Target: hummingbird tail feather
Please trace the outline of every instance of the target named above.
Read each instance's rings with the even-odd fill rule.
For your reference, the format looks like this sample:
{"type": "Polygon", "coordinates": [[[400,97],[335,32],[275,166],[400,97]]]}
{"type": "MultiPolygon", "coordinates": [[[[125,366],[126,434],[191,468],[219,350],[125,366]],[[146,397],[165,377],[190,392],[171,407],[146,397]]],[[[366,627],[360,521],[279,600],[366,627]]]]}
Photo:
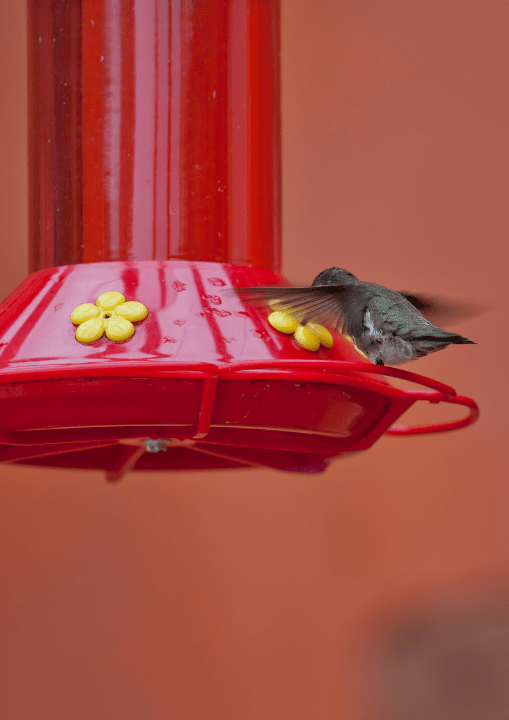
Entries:
{"type": "Polygon", "coordinates": [[[460,335],[457,335],[451,342],[454,344],[478,344],[474,342],[476,341],[472,341],[460,335]]]}
{"type": "Polygon", "coordinates": [[[424,334],[419,333],[415,339],[419,341],[441,343],[445,345],[452,344],[476,344],[476,343],[459,334],[446,331],[439,328],[434,328],[432,332],[428,332],[424,334]]]}

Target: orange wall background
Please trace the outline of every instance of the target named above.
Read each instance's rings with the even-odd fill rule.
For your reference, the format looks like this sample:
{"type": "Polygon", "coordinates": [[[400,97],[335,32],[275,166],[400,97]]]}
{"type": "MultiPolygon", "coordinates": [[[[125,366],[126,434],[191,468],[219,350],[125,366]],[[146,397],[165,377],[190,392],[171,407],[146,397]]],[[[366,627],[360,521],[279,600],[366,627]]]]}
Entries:
{"type": "MultiPolygon", "coordinates": [[[[381,717],[380,705],[387,701],[371,679],[373,661],[392,628],[387,617],[424,612],[439,617],[447,605],[455,615],[473,603],[480,613],[494,602],[505,604],[509,566],[507,394],[508,177],[507,8],[503,0],[431,0],[427,2],[350,0],[282,0],[284,272],[293,282],[308,283],[323,269],[334,264],[389,287],[475,300],[490,306],[487,312],[453,327],[479,344],[453,348],[416,362],[409,369],[439,379],[478,401],[482,414],[478,424],[456,433],[410,438],[384,438],[366,453],[334,463],[325,474],[313,477],[262,471],[128,475],[118,486],[107,485],[100,473],[55,471],[0,466],[0,716],[6,720],[73,718],[248,720],[381,717]]],[[[0,296],[5,297],[27,275],[26,18],[23,0],[3,1],[0,27],[0,184],[0,296]]]]}

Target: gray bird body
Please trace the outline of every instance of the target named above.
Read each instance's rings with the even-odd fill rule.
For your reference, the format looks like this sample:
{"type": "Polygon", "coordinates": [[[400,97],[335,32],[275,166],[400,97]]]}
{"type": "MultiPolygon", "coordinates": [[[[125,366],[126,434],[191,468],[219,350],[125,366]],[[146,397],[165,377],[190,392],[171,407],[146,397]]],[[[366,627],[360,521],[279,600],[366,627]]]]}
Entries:
{"type": "Polygon", "coordinates": [[[374,363],[396,365],[440,350],[451,344],[469,344],[473,342],[460,335],[446,331],[433,325],[422,314],[403,294],[377,284],[360,281],[348,271],[338,268],[329,268],[318,275],[309,288],[238,288],[239,295],[253,302],[279,300],[284,307],[299,314],[304,322],[311,320],[324,324],[333,324],[336,329],[351,336],[355,343],[374,363]]]}

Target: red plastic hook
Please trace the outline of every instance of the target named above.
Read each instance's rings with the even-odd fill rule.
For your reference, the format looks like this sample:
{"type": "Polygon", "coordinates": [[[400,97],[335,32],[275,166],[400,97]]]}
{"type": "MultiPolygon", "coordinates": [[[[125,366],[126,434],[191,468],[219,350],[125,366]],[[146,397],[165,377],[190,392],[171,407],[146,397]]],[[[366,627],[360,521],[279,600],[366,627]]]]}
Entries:
{"type": "Polygon", "coordinates": [[[480,414],[479,408],[475,401],[465,396],[458,396],[453,388],[437,381],[418,374],[397,368],[379,366],[375,365],[371,366],[363,364],[359,370],[370,373],[391,377],[394,377],[435,389],[435,392],[425,391],[401,391],[417,400],[426,400],[431,403],[437,404],[441,402],[460,405],[469,408],[469,412],[465,417],[455,421],[413,426],[395,425],[387,430],[385,434],[394,436],[428,434],[446,432],[469,426],[477,420],[480,414]]]}
{"type": "MultiPolygon", "coordinates": [[[[430,434],[435,433],[446,432],[462,428],[472,424],[478,419],[480,412],[476,402],[469,398],[464,396],[456,396],[452,398],[445,397],[437,399],[428,398],[429,401],[434,403],[445,402],[451,404],[458,404],[469,408],[469,412],[467,416],[458,420],[444,423],[411,426],[399,425],[392,426],[385,434],[396,436],[405,435],[430,434]]],[[[417,398],[421,400],[426,398],[417,398]]]]}

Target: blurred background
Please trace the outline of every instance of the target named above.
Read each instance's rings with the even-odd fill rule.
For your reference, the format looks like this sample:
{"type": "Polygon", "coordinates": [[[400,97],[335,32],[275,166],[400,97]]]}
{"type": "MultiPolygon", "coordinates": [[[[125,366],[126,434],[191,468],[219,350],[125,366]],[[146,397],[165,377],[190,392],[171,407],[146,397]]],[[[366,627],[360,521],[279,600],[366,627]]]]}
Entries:
{"type": "MultiPolygon", "coordinates": [[[[322,269],[334,265],[393,288],[481,302],[489,311],[450,327],[477,342],[477,346],[453,347],[407,367],[446,383],[480,403],[481,419],[469,429],[437,436],[382,438],[370,451],[335,463],[321,476],[305,476],[253,470],[209,473],[129,474],[117,485],[107,485],[101,473],[0,466],[0,716],[6,720],[72,718],[232,720],[374,718],[506,718],[509,714],[506,681],[509,664],[509,538],[507,318],[509,143],[507,4],[501,0],[430,0],[426,2],[351,0],[282,0],[283,198],[283,272],[292,282],[306,284],[322,269]]],[[[26,9],[23,0],[1,2],[0,45],[0,297],[9,294],[27,275],[26,9]]]]}

